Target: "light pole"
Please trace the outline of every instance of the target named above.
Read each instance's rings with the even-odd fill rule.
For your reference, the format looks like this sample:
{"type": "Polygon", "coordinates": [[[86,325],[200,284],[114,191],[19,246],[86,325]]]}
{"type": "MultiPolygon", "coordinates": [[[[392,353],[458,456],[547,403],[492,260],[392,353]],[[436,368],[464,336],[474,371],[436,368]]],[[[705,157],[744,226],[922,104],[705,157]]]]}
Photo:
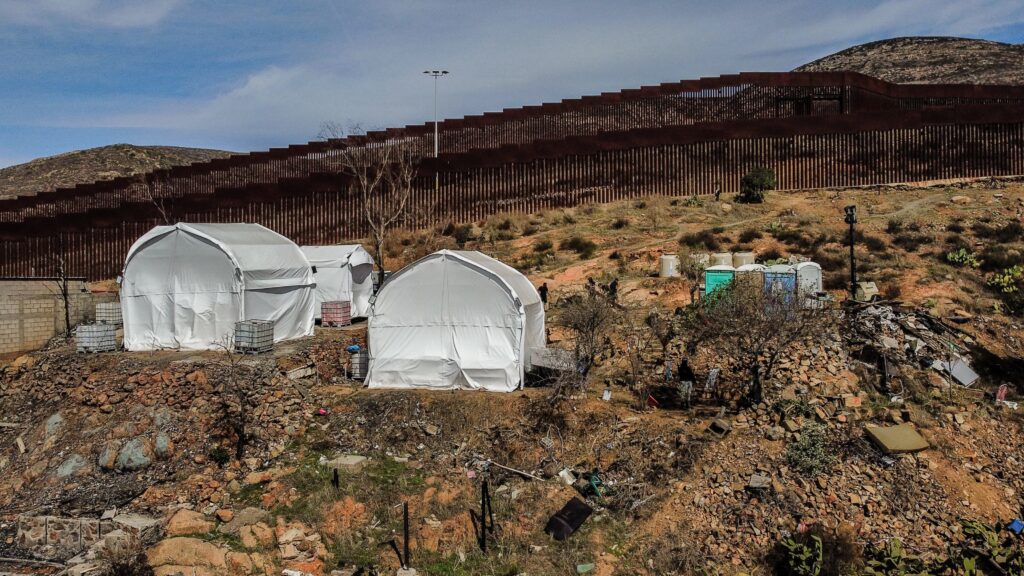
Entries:
{"type": "MultiPolygon", "coordinates": [[[[434,159],[438,158],[439,154],[439,137],[437,111],[438,91],[438,78],[450,73],[446,70],[427,70],[422,73],[433,77],[434,81],[434,113],[433,117],[434,131],[434,159]]],[[[439,190],[439,171],[435,161],[435,195],[439,190]]]]}
{"type": "Polygon", "coordinates": [[[434,157],[437,158],[439,154],[439,143],[438,124],[437,113],[438,91],[438,78],[449,74],[449,72],[445,70],[429,70],[422,72],[425,74],[433,77],[434,81],[434,113],[433,117],[434,129],[434,157]]]}

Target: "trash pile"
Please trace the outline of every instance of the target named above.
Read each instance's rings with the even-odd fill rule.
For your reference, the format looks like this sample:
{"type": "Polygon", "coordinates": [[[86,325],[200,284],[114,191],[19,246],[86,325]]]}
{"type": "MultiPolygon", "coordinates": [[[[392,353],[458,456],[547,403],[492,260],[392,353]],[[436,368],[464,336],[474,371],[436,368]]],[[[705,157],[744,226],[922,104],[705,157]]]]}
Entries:
{"type": "Polygon", "coordinates": [[[967,349],[976,342],[952,323],[968,321],[969,317],[960,315],[947,319],[939,318],[920,310],[903,311],[893,306],[873,304],[848,311],[850,331],[846,335],[852,357],[866,370],[877,374],[878,389],[889,394],[895,399],[901,399],[906,392],[905,386],[912,371],[930,371],[927,380],[933,388],[946,389],[953,383],[963,387],[970,387],[978,382],[980,376],[973,370],[967,349]]]}

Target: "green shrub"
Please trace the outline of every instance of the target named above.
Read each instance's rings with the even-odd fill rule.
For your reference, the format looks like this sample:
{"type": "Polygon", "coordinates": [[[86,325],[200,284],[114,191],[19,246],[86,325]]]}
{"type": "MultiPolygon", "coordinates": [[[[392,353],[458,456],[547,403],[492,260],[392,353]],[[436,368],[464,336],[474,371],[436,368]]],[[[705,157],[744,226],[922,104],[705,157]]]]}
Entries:
{"type": "Polygon", "coordinates": [[[680,239],[680,244],[693,248],[702,247],[710,251],[715,251],[720,249],[721,243],[712,230],[705,229],[699,232],[688,233],[683,235],[680,239]]]}
{"type": "Polygon", "coordinates": [[[991,272],[1007,269],[1019,265],[1024,265],[1024,255],[1019,249],[1000,246],[988,246],[983,251],[980,258],[981,262],[981,269],[991,272]]]}
{"type": "Polygon", "coordinates": [[[878,252],[885,251],[888,247],[888,245],[884,239],[874,236],[870,236],[858,231],[855,235],[855,241],[861,243],[869,249],[869,250],[878,252]]]}
{"type": "Polygon", "coordinates": [[[897,234],[903,230],[903,221],[898,218],[892,218],[888,220],[886,230],[890,234],[897,234]]]}
{"type": "Polygon", "coordinates": [[[762,203],[767,192],[774,189],[777,183],[774,172],[768,168],[764,167],[757,167],[752,170],[742,177],[740,184],[740,193],[736,196],[736,201],[742,203],[762,203]]]}
{"type": "Polygon", "coordinates": [[[592,257],[597,248],[596,243],[580,236],[574,236],[565,240],[560,243],[560,249],[567,249],[577,253],[581,259],[588,259],[592,257]]]}
{"type": "Polygon", "coordinates": [[[979,268],[981,264],[974,252],[970,252],[966,248],[962,247],[953,251],[947,252],[946,257],[947,262],[962,267],[966,266],[972,268],[979,268]]]}
{"type": "Polygon", "coordinates": [[[1019,291],[1019,281],[1024,271],[1024,266],[1016,265],[998,272],[988,279],[988,285],[1002,294],[1012,294],[1019,291]]]}
{"type": "Polygon", "coordinates": [[[612,222],[611,227],[616,230],[624,228],[629,225],[629,220],[620,217],[612,222]]]}
{"type": "Polygon", "coordinates": [[[211,461],[222,467],[230,461],[231,455],[226,447],[218,445],[209,450],[208,455],[211,461]]]}
{"type": "Polygon", "coordinates": [[[738,239],[740,243],[749,243],[754,240],[759,239],[763,236],[761,232],[755,229],[745,229],[740,235],[738,239]]]}
{"type": "Polygon", "coordinates": [[[821,538],[816,535],[811,537],[809,542],[802,542],[789,538],[780,542],[780,546],[784,552],[784,560],[783,565],[785,574],[795,576],[820,576],[823,562],[823,547],[821,538]]]}
{"type": "Polygon", "coordinates": [[[541,240],[535,243],[533,247],[534,251],[538,253],[542,253],[550,251],[554,248],[553,244],[550,240],[544,239],[546,240],[541,240]]]}
{"type": "Polygon", "coordinates": [[[786,462],[789,466],[807,476],[817,476],[829,470],[835,462],[835,456],[829,441],[829,435],[824,426],[816,423],[805,425],[798,440],[787,445],[785,453],[786,462]]]}
{"type": "Polygon", "coordinates": [[[1003,243],[1014,242],[1020,239],[1024,234],[1024,227],[1018,222],[1012,221],[1001,227],[994,226],[981,222],[976,223],[972,226],[972,230],[977,237],[991,239],[1003,243]]]}
{"type": "Polygon", "coordinates": [[[930,242],[931,238],[925,235],[912,233],[906,232],[908,233],[898,233],[893,239],[892,243],[908,252],[916,252],[920,246],[930,242]]]}
{"type": "Polygon", "coordinates": [[[882,547],[868,546],[868,557],[864,572],[865,576],[928,576],[932,573],[923,559],[905,552],[899,539],[893,538],[882,547]]]}

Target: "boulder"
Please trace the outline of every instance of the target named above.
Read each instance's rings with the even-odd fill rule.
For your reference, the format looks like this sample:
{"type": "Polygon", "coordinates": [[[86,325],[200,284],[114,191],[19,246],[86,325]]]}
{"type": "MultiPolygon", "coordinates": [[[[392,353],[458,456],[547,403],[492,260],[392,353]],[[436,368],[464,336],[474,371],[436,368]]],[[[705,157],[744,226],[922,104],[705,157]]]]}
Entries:
{"type": "Polygon", "coordinates": [[[56,471],[56,476],[59,478],[65,478],[83,473],[87,470],[88,462],[84,457],[78,454],[73,454],[60,465],[56,471]]]}
{"type": "Polygon", "coordinates": [[[226,554],[225,550],[211,543],[194,538],[180,537],[172,537],[159,542],[146,552],[148,562],[156,574],[174,574],[176,570],[186,574],[223,574],[227,572],[226,554]]]}
{"type": "Polygon", "coordinates": [[[64,423],[64,418],[59,412],[49,416],[45,422],[45,433],[47,437],[53,436],[62,430],[64,423]]]}
{"type": "Polygon", "coordinates": [[[156,457],[162,460],[166,459],[172,455],[174,450],[174,446],[169,435],[165,432],[158,432],[155,438],[154,445],[154,450],[156,457]]]}
{"type": "Polygon", "coordinates": [[[236,512],[231,519],[218,527],[216,531],[227,534],[239,534],[241,528],[263,522],[269,520],[269,513],[258,508],[248,507],[236,512]]]}
{"type": "Polygon", "coordinates": [[[109,471],[114,470],[116,467],[117,458],[121,448],[120,442],[116,441],[108,441],[102,448],[98,457],[98,465],[101,469],[109,471]]]}
{"type": "Polygon", "coordinates": [[[136,471],[146,468],[151,464],[154,455],[153,450],[150,444],[146,439],[139,437],[129,441],[123,446],[118,454],[116,461],[116,469],[119,471],[136,471]]]}
{"type": "Polygon", "coordinates": [[[245,548],[250,549],[266,548],[273,545],[275,538],[273,529],[262,521],[250,526],[243,526],[238,533],[242,544],[245,548]]]}
{"type": "Polygon", "coordinates": [[[169,536],[178,536],[208,533],[214,530],[215,524],[204,515],[195,511],[184,509],[180,509],[171,516],[168,521],[166,527],[166,531],[169,536]]]}

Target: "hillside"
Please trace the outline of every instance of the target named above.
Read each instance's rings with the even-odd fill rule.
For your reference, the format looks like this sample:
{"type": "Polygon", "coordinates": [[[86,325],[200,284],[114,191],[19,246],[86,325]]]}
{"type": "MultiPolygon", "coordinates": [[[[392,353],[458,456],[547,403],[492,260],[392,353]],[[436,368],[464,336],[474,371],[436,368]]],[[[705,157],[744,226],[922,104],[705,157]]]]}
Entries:
{"type": "Polygon", "coordinates": [[[78,184],[147,172],[155,169],[195,163],[228,156],[230,152],[217,150],[164,146],[137,146],[126,144],[116,144],[107,146],[71,152],[49,157],[41,158],[22,164],[0,169],[0,198],[6,198],[40,193],[62,187],[70,187],[78,184]]]}
{"type": "Polygon", "coordinates": [[[764,205],[734,205],[702,198],[650,198],[498,217],[424,232],[397,232],[388,244],[387,267],[394,270],[439,247],[477,249],[500,258],[551,287],[548,325],[553,346],[569,347],[562,318],[591,277],[603,285],[617,278],[621,319],[610,332],[585,391],[554,404],[548,387],[529,387],[517,393],[368,390],[345,376],[346,346],[365,343],[365,323],[341,330],[319,329],[314,337],[276,346],[274,353],[232,361],[221,353],[113,353],[81,355],[59,340],[0,369],[0,543],[0,556],[58,558],[71,547],[52,549],[14,534],[32,523],[62,526],[46,516],[92,521],[109,511],[166,519],[144,558],[159,575],[186,574],[347,574],[372,565],[394,574],[396,557],[380,543],[402,535],[401,503],[409,503],[413,566],[423,575],[593,574],[598,575],[769,574],[782,540],[822,535],[827,560],[855,568],[883,554],[877,546],[895,537],[930,563],[974,541],[961,521],[1004,524],[1018,513],[1024,488],[1022,417],[990,398],[1001,382],[1010,384],[1009,400],[1020,399],[1024,374],[1017,366],[1024,349],[1019,317],[1005,312],[1021,300],[990,285],[1000,275],[1020,278],[1024,257],[1024,185],[994,180],[967,186],[771,194],[764,205]],[[764,402],[747,406],[730,399],[745,381],[724,350],[703,350],[690,357],[698,379],[721,367],[718,389],[681,404],[674,383],[662,384],[666,361],[681,357],[681,339],[645,349],[641,371],[659,405],[637,409],[625,338],[653,312],[664,319],[689,303],[689,280],[654,278],[660,254],[753,249],[761,262],[802,255],[823,265],[826,288],[842,300],[846,266],[843,206],[860,205],[858,258],[862,279],[876,281],[887,302],[843,311],[847,321],[788,351],[766,385],[764,402]],[[887,456],[866,439],[866,429],[907,421],[931,446],[922,452],[887,456]],[[982,379],[970,389],[951,384],[923,360],[952,343],[966,351],[982,379]],[[556,542],[543,532],[548,517],[573,497],[585,499],[596,511],[568,541],[556,542]],[[482,478],[489,479],[497,526],[486,554],[480,551],[467,510],[479,510],[482,478]],[[244,386],[249,408],[235,406],[229,386],[244,386]],[[242,458],[236,457],[238,421],[249,431],[242,458]],[[558,475],[564,468],[584,479],[570,487],[558,475]],[[878,349],[886,349],[886,378],[880,375],[878,349]],[[585,480],[596,470],[599,491],[585,480]]]}
{"type": "Polygon", "coordinates": [[[1024,46],[983,40],[947,37],[902,37],[863,44],[849,48],[799,67],[795,71],[854,71],[895,83],[921,83],[928,84],[951,83],[986,84],[1024,84],[1024,46]]]}

